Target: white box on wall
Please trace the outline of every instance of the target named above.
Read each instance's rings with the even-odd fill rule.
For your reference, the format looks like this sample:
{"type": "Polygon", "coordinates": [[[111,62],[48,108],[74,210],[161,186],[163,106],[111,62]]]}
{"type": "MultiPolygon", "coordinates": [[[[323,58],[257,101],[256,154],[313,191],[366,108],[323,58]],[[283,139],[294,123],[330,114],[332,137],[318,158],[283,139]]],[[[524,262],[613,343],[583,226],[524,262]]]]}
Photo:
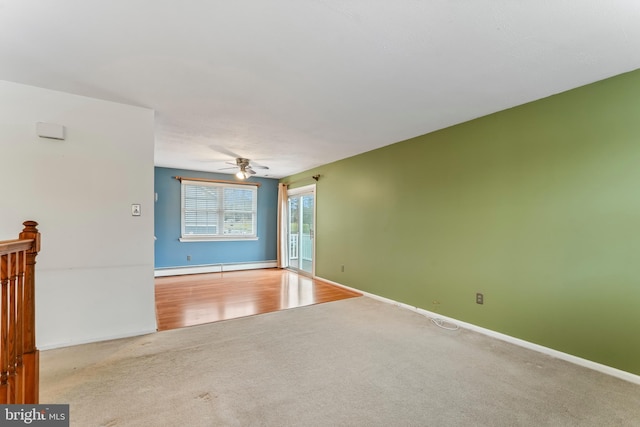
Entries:
{"type": "Polygon", "coordinates": [[[65,139],[64,133],[65,129],[63,125],[40,122],[36,122],[36,132],[39,137],[54,139],[63,140],[65,139]]]}

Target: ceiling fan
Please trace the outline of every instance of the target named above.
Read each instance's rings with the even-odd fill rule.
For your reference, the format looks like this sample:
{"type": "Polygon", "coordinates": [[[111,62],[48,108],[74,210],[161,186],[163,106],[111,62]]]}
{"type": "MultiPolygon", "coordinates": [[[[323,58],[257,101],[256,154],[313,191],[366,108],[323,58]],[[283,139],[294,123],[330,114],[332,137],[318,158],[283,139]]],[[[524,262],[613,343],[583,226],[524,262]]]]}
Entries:
{"type": "MultiPolygon", "coordinates": [[[[225,162],[232,165],[240,170],[234,175],[239,179],[243,180],[248,178],[252,175],[254,175],[257,173],[253,169],[263,169],[267,170],[270,168],[266,166],[251,165],[249,159],[238,157],[235,163],[229,162],[225,162]]],[[[222,168],[221,170],[230,169],[234,169],[232,168],[222,168]]]]}

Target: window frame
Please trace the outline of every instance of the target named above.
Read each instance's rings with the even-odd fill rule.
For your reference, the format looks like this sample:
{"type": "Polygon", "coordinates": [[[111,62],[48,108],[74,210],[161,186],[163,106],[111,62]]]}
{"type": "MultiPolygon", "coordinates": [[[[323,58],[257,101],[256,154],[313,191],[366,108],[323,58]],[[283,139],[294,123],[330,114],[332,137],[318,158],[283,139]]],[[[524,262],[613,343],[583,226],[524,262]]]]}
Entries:
{"type": "Polygon", "coordinates": [[[197,181],[193,181],[186,179],[181,179],[181,197],[180,201],[181,219],[181,229],[179,241],[184,242],[223,241],[239,241],[258,240],[257,217],[258,219],[258,186],[253,186],[228,183],[197,181]],[[185,234],[185,214],[188,210],[185,203],[186,199],[186,193],[185,189],[187,185],[199,187],[213,187],[221,189],[221,196],[216,209],[219,227],[219,234],[185,234]],[[242,234],[224,234],[224,218],[225,214],[224,205],[224,190],[227,188],[240,189],[252,192],[252,222],[253,234],[246,235],[242,234]]]}

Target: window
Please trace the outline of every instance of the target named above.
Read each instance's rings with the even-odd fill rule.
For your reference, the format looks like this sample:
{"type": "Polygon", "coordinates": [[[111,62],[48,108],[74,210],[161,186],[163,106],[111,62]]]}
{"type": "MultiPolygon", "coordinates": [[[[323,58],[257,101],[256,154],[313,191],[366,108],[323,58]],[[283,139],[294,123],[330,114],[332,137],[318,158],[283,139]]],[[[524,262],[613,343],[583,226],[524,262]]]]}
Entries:
{"type": "Polygon", "coordinates": [[[182,224],[181,241],[226,240],[234,240],[257,239],[256,221],[257,213],[257,186],[188,181],[183,179],[181,184],[182,202],[182,224]]]}

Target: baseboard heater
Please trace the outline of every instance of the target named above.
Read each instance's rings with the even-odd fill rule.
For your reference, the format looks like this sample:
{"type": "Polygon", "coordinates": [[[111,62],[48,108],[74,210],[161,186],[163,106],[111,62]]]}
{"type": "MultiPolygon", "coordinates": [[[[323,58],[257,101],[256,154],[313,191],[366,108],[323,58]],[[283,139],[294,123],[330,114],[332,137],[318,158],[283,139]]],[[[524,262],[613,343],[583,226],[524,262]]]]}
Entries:
{"type": "Polygon", "coordinates": [[[258,261],[250,262],[228,263],[220,263],[203,265],[189,266],[164,267],[156,268],[154,272],[155,277],[159,277],[194,274],[210,273],[234,271],[248,270],[253,269],[273,268],[277,267],[277,263],[274,259],[273,261],[258,261]]]}

